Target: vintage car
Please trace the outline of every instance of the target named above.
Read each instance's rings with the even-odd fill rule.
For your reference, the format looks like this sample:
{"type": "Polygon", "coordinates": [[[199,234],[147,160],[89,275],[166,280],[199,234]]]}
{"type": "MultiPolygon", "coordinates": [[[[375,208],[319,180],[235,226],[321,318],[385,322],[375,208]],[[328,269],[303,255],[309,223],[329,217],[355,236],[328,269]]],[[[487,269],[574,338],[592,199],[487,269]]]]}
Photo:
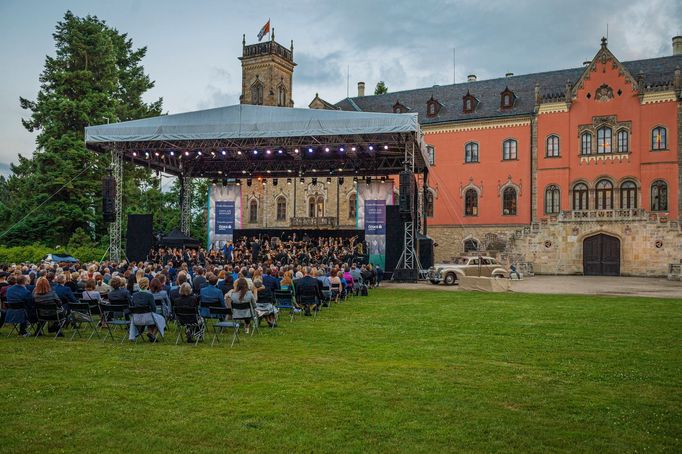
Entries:
{"type": "Polygon", "coordinates": [[[446,285],[452,285],[456,284],[461,276],[478,276],[483,277],[506,278],[509,276],[509,272],[494,258],[486,256],[465,256],[456,258],[452,263],[445,263],[437,264],[429,269],[429,279],[432,284],[438,284],[443,281],[446,285]]]}

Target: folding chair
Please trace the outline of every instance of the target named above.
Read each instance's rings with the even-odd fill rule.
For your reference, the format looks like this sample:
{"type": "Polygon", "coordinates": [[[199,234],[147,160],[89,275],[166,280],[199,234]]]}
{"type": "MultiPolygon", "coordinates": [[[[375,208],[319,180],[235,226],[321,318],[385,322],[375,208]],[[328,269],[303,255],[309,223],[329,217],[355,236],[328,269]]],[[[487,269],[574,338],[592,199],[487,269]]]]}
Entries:
{"type": "Polygon", "coordinates": [[[120,342],[123,343],[128,336],[128,330],[131,324],[130,320],[127,320],[125,314],[129,309],[128,304],[106,304],[99,302],[99,308],[101,315],[101,329],[106,326],[109,335],[105,335],[104,340],[106,340],[110,336],[112,340],[116,340],[113,335],[112,327],[123,327],[125,330],[125,334],[120,342]]]}
{"type": "Polygon", "coordinates": [[[323,308],[326,302],[327,307],[331,307],[331,295],[332,297],[331,291],[331,287],[329,286],[323,286],[322,289],[323,300],[322,303],[321,301],[323,308]]]}
{"type": "Polygon", "coordinates": [[[296,314],[300,314],[300,310],[294,305],[292,292],[289,290],[276,290],[274,293],[275,305],[279,310],[288,309],[290,312],[290,321],[293,321],[296,314]]]}
{"type": "Polygon", "coordinates": [[[304,306],[314,306],[313,312],[314,320],[317,318],[318,313],[320,310],[320,303],[315,295],[300,295],[299,300],[300,304],[304,306]]]}
{"type": "Polygon", "coordinates": [[[210,319],[218,320],[211,325],[214,331],[214,335],[211,344],[212,347],[216,341],[220,342],[219,335],[226,329],[232,328],[234,331],[232,339],[231,347],[234,346],[235,341],[239,342],[239,329],[241,325],[238,321],[231,320],[227,320],[227,317],[231,312],[229,308],[220,306],[209,306],[210,314],[210,319]]]}
{"type": "Polygon", "coordinates": [[[197,307],[185,306],[174,306],[175,319],[178,329],[178,333],[176,339],[176,345],[178,344],[183,332],[183,327],[186,330],[190,330],[191,335],[196,338],[194,345],[196,346],[205,333],[205,326],[199,313],[197,307]]]}
{"type": "Polygon", "coordinates": [[[56,302],[49,301],[51,302],[44,302],[36,303],[36,309],[38,320],[35,335],[36,338],[43,334],[43,330],[46,324],[50,323],[54,323],[58,326],[54,338],[57,339],[68,320],[65,310],[56,302]]]}
{"type": "MultiPolygon", "coordinates": [[[[93,335],[97,334],[98,338],[100,337],[96,327],[94,324],[94,318],[92,314],[92,309],[88,300],[82,300],[77,303],[69,303],[70,313],[70,320],[74,329],[74,331],[70,339],[73,340],[77,334],[82,337],[80,330],[80,328],[83,323],[87,323],[90,327],[92,331],[88,339],[89,341],[93,335]]],[[[96,306],[98,313],[99,311],[98,306],[96,306]]]]}
{"type": "MultiPolygon", "coordinates": [[[[131,306],[130,311],[131,317],[130,324],[134,324],[135,326],[140,327],[146,328],[153,327],[157,328],[158,335],[154,337],[153,343],[158,342],[159,337],[164,338],[154,317],[154,313],[148,307],[142,306],[131,306]],[[135,316],[142,316],[146,315],[149,317],[145,317],[145,323],[138,325],[135,321],[135,316]]],[[[137,343],[138,338],[142,336],[144,332],[144,328],[143,330],[138,329],[138,332],[135,338],[134,342],[137,343]]]]}
{"type": "Polygon", "coordinates": [[[12,328],[6,337],[10,337],[15,331],[18,335],[20,332],[20,328],[23,323],[26,323],[27,334],[33,325],[29,321],[27,308],[23,302],[6,302],[7,310],[5,314],[5,318],[4,325],[12,325],[12,328]],[[15,322],[9,321],[22,317],[24,321],[15,322]]]}
{"type": "Polygon", "coordinates": [[[343,286],[340,282],[338,285],[331,285],[330,288],[330,301],[336,302],[338,304],[343,292],[343,286]]]}

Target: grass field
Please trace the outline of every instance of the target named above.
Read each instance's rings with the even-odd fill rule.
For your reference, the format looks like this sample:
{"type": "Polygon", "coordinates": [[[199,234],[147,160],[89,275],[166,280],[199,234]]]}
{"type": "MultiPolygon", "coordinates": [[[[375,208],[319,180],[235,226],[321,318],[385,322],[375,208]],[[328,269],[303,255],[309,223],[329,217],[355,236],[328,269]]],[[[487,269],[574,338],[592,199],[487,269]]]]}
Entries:
{"type": "Polygon", "coordinates": [[[246,339],[232,350],[225,343],[217,347],[163,344],[116,345],[111,342],[0,338],[1,377],[0,384],[0,452],[88,451],[145,451],[416,452],[475,451],[585,452],[680,451],[682,431],[682,300],[418,291],[378,289],[369,298],[358,298],[321,313],[317,321],[307,318],[290,323],[283,318],[280,328],[246,339]]]}

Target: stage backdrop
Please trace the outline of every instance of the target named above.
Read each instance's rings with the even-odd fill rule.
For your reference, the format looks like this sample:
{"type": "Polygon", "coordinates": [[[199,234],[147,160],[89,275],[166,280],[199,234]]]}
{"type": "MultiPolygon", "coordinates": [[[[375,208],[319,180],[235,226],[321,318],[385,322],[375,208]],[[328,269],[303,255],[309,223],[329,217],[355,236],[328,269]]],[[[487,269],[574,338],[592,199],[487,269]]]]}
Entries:
{"type": "Polygon", "coordinates": [[[233,240],[234,229],[241,229],[241,187],[236,185],[230,184],[224,186],[221,184],[214,184],[209,186],[208,199],[208,248],[214,247],[219,250],[226,242],[233,240]]]}
{"type": "Polygon", "coordinates": [[[378,181],[374,181],[369,184],[361,181],[357,186],[357,228],[365,230],[365,239],[368,246],[369,262],[382,268],[385,269],[386,240],[386,206],[394,204],[393,189],[393,183],[389,181],[382,183],[378,181]]]}

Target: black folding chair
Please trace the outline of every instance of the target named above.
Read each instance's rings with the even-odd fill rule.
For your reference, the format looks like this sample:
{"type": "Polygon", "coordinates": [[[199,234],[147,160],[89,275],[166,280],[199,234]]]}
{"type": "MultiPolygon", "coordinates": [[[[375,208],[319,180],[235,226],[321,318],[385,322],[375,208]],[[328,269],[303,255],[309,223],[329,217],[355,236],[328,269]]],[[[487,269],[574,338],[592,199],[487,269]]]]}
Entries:
{"type": "Polygon", "coordinates": [[[38,321],[35,336],[36,338],[43,334],[43,330],[46,324],[50,323],[54,323],[57,329],[55,335],[55,339],[59,337],[68,320],[65,310],[55,301],[50,301],[48,302],[42,302],[36,303],[36,310],[38,321]]]}
{"type": "Polygon", "coordinates": [[[211,317],[210,318],[216,321],[211,325],[214,331],[214,335],[212,341],[211,346],[213,346],[216,340],[220,343],[219,334],[222,334],[225,329],[233,329],[234,333],[232,339],[231,347],[233,347],[235,342],[239,342],[239,329],[241,325],[238,321],[232,320],[227,320],[227,316],[232,312],[229,308],[220,306],[210,306],[209,308],[211,317]]]}
{"type": "Polygon", "coordinates": [[[331,288],[328,286],[323,286],[322,289],[323,301],[321,302],[323,307],[324,306],[331,307],[331,296],[332,296],[331,292],[331,288]]]}
{"type": "Polygon", "coordinates": [[[134,339],[135,343],[137,343],[138,338],[142,336],[145,328],[153,327],[157,328],[158,336],[154,336],[152,343],[156,343],[158,341],[159,337],[164,338],[160,330],[154,317],[155,312],[151,311],[148,307],[142,306],[130,306],[130,312],[131,318],[130,323],[136,325],[138,332],[134,339]],[[141,316],[142,315],[148,315],[148,322],[143,325],[138,325],[135,321],[135,315],[141,316]],[[143,329],[139,329],[141,326],[143,329]]]}
{"type": "Polygon", "coordinates": [[[182,336],[183,327],[191,336],[196,338],[195,342],[195,346],[197,345],[200,339],[202,339],[205,333],[205,325],[196,307],[190,306],[174,306],[175,320],[178,327],[178,333],[176,339],[176,345],[178,344],[182,336]]]}
{"type": "Polygon", "coordinates": [[[312,306],[314,321],[317,317],[318,313],[320,309],[320,303],[316,295],[308,295],[304,294],[299,296],[299,303],[303,306],[307,308],[307,311],[310,311],[310,307],[312,306]]]}
{"type": "Polygon", "coordinates": [[[22,313],[26,324],[26,329],[29,333],[32,326],[29,320],[28,313],[25,303],[21,302],[6,302],[7,312],[6,310],[4,324],[13,326],[12,328],[6,337],[10,337],[15,331],[18,335],[20,333],[20,329],[23,322],[10,322],[6,321],[10,318],[10,315],[13,319],[15,314],[22,313]]]}
{"type": "Polygon", "coordinates": [[[253,325],[253,328],[250,333],[252,337],[256,330],[260,334],[259,322],[255,308],[253,302],[232,302],[232,309],[241,310],[249,310],[251,322],[251,325],[253,325]]]}
{"type": "Polygon", "coordinates": [[[108,331],[108,335],[105,335],[104,340],[110,337],[114,341],[116,340],[113,334],[112,327],[123,327],[125,330],[125,334],[122,339],[121,344],[128,336],[128,331],[131,322],[126,319],[126,313],[129,309],[128,304],[108,304],[100,303],[99,308],[101,315],[101,328],[106,327],[108,331]]]}
{"type": "MultiPolygon", "coordinates": [[[[73,340],[77,333],[79,337],[82,337],[80,330],[82,324],[88,324],[91,330],[91,334],[88,338],[89,341],[96,333],[99,339],[100,336],[94,323],[94,319],[89,301],[85,300],[82,300],[77,303],[69,303],[70,313],[70,320],[74,330],[70,340],[73,340]]],[[[99,312],[98,306],[94,306],[97,308],[97,312],[99,312]]]]}

